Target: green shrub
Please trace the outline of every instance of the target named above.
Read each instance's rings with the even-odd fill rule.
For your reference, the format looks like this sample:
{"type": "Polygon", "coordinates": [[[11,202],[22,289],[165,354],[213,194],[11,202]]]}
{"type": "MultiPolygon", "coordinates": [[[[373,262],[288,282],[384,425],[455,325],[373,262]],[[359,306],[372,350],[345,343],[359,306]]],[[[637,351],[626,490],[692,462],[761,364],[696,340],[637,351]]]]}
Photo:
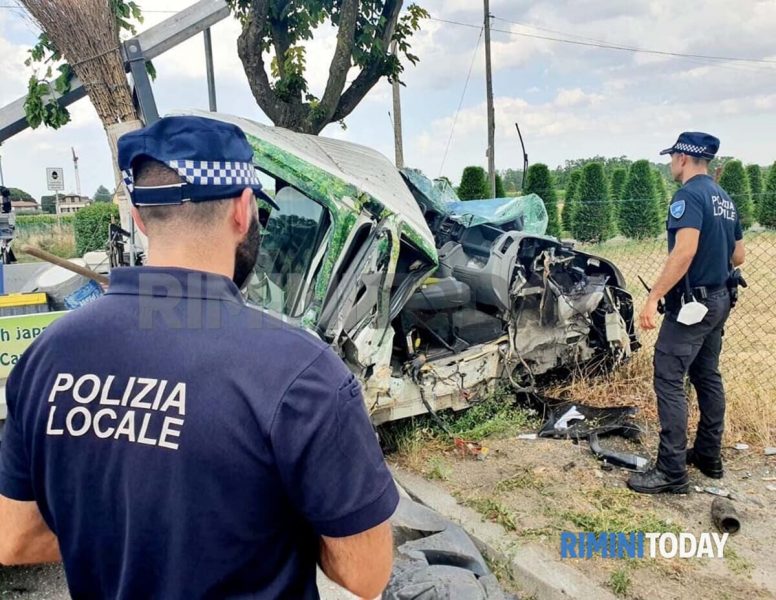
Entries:
{"type": "Polygon", "coordinates": [[[556,236],[556,237],[561,235],[557,203],[557,195],[550,171],[546,165],[538,163],[528,168],[523,189],[523,194],[536,194],[543,200],[548,214],[548,218],[547,235],[556,236]]]}
{"type": "Polygon", "coordinates": [[[496,183],[495,198],[503,198],[507,197],[504,186],[503,180],[500,174],[497,173],[495,177],[496,178],[495,185],[496,183]]]}
{"type": "Polygon", "coordinates": [[[763,226],[772,229],[776,229],[776,161],[769,170],[765,189],[759,205],[758,216],[758,221],[763,226]]]}
{"type": "Polygon", "coordinates": [[[668,193],[665,179],[659,171],[655,170],[653,172],[655,183],[656,196],[658,203],[659,213],[661,220],[661,226],[667,217],[669,204],[670,199],[668,193]]]}
{"type": "Polygon", "coordinates": [[[752,198],[752,202],[755,218],[757,218],[758,212],[757,210],[764,190],[763,181],[763,169],[758,165],[752,164],[746,166],[746,171],[750,186],[752,198]]]}
{"type": "Polygon", "coordinates": [[[612,213],[612,206],[609,196],[607,183],[602,163],[592,162],[584,167],[575,198],[576,206],[574,210],[573,227],[572,231],[576,239],[583,242],[602,242],[611,237],[613,232],[612,213]]]}
{"type": "Polygon", "coordinates": [[[465,168],[462,174],[461,182],[457,191],[458,195],[461,200],[473,200],[490,198],[490,193],[485,170],[481,167],[475,166],[470,166],[465,168]]]}
{"type": "Polygon", "coordinates": [[[562,217],[562,221],[563,229],[568,232],[572,232],[576,198],[579,182],[581,178],[581,170],[577,169],[570,173],[565,195],[562,217]]]}
{"type": "Polygon", "coordinates": [[[753,212],[752,207],[751,192],[747,176],[741,161],[735,160],[731,160],[725,164],[722,174],[719,181],[720,186],[724,189],[733,200],[738,211],[741,224],[744,229],[748,229],[753,224],[753,212]]]}
{"type": "Polygon", "coordinates": [[[622,234],[629,238],[642,239],[656,236],[660,231],[660,217],[654,178],[648,160],[640,160],[633,163],[628,174],[623,198],[620,203],[619,211],[619,228],[622,234]]]}
{"type": "Polygon", "coordinates": [[[612,173],[610,183],[610,197],[612,201],[613,211],[613,218],[616,223],[618,220],[618,214],[620,202],[622,200],[628,173],[627,169],[618,166],[612,173]]]}
{"type": "Polygon", "coordinates": [[[107,247],[109,228],[112,219],[117,223],[119,219],[118,207],[111,203],[96,203],[79,210],[75,215],[74,225],[75,229],[76,251],[79,256],[89,251],[102,250],[107,247]]]}

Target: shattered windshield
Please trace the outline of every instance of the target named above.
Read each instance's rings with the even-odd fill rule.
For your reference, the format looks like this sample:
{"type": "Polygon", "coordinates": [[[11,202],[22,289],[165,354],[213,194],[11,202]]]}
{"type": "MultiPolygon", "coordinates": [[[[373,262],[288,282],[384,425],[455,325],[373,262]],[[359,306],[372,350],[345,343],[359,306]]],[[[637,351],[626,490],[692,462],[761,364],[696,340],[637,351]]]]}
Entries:
{"type": "Polygon", "coordinates": [[[328,214],[324,207],[293,188],[285,187],[277,193],[275,200],[281,210],[272,210],[263,232],[255,277],[248,292],[250,300],[266,308],[291,316],[300,316],[306,307],[306,296],[311,287],[312,272],[328,225],[328,214]]]}

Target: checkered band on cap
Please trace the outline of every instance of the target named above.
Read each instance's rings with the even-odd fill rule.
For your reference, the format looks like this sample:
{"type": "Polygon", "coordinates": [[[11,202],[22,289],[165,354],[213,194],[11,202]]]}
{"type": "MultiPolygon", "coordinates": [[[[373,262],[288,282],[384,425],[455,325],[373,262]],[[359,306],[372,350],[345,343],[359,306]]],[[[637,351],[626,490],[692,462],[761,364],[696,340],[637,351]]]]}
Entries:
{"type": "MultiPolygon", "coordinates": [[[[256,169],[251,163],[228,161],[224,162],[213,161],[173,160],[166,163],[175,170],[188,184],[201,186],[212,185],[232,185],[261,186],[256,169]]],[[[134,189],[134,179],[131,171],[125,170],[121,174],[130,194],[134,189]]]]}
{"type": "Polygon", "coordinates": [[[706,153],[706,146],[699,146],[691,144],[683,143],[677,143],[674,147],[675,150],[681,152],[688,152],[692,153],[701,154],[706,153]]]}
{"type": "Polygon", "coordinates": [[[177,160],[168,162],[169,166],[176,170],[182,178],[192,185],[240,185],[253,186],[260,185],[256,169],[251,163],[230,161],[223,162],[211,161],[177,160]]]}
{"type": "Polygon", "coordinates": [[[132,172],[127,170],[122,170],[122,174],[123,180],[127,188],[128,192],[132,193],[134,189],[134,182],[132,172]]]}

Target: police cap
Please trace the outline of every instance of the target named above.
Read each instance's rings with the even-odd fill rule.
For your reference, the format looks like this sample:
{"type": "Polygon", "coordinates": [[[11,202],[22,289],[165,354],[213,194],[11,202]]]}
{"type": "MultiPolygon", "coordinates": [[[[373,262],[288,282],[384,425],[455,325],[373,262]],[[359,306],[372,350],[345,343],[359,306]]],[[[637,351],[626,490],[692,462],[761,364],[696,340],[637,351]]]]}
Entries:
{"type": "Polygon", "coordinates": [[[277,209],[275,202],[263,192],[256,167],[252,163],[253,151],[242,130],[235,125],[213,119],[194,116],[172,116],[163,118],[148,126],[125,134],[118,139],[118,162],[133,204],[140,206],[178,204],[188,201],[196,202],[234,198],[240,195],[245,188],[251,188],[255,194],[277,209]],[[155,187],[135,186],[133,174],[133,163],[140,157],[155,159],[176,171],[182,180],[180,184],[155,187]]]}
{"type": "Polygon", "coordinates": [[[720,140],[714,136],[701,132],[683,132],[679,136],[675,144],[671,147],[660,152],[661,155],[679,153],[699,158],[710,160],[714,158],[719,148],[720,140]]]}

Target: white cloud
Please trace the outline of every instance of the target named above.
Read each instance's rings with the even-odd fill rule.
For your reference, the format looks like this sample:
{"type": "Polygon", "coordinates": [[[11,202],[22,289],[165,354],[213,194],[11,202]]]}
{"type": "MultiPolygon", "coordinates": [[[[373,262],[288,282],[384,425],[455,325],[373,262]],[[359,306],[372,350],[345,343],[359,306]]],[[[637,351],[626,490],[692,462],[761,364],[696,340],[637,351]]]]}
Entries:
{"type": "Polygon", "coordinates": [[[570,107],[584,105],[591,105],[599,103],[605,98],[600,94],[590,94],[585,92],[579,88],[572,89],[560,89],[555,99],[555,105],[559,107],[570,107]]]}

